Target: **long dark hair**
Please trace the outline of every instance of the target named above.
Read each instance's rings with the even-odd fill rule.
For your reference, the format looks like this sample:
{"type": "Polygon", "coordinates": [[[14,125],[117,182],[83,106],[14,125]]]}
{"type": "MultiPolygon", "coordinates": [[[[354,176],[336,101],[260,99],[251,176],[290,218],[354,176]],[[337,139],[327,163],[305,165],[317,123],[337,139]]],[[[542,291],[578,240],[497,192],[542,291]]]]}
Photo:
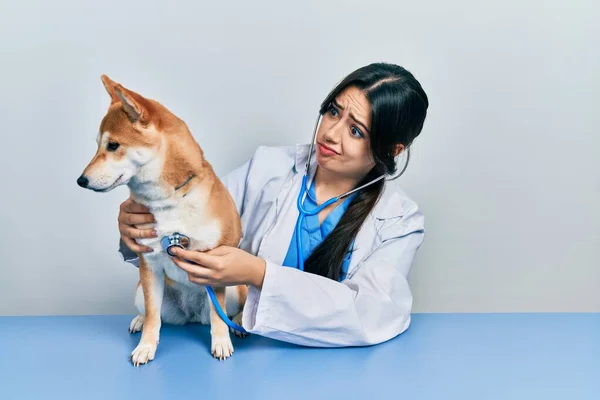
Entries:
{"type": "MultiPolygon", "coordinates": [[[[402,67],[386,63],[374,63],[358,69],[351,73],[333,89],[322,103],[319,111],[322,116],[329,108],[336,96],[349,86],[355,86],[363,91],[371,106],[370,144],[373,158],[376,164],[356,186],[362,185],[384,174],[394,175],[397,169],[394,152],[396,144],[403,144],[409,155],[412,142],[421,132],[429,105],[427,96],[419,83],[411,73],[402,67]]],[[[384,179],[379,181],[360,190],[351,202],[339,222],[333,230],[305,261],[305,271],[327,277],[335,280],[339,279],[343,260],[353,240],[367,217],[377,202],[385,184],[384,179]]]]}

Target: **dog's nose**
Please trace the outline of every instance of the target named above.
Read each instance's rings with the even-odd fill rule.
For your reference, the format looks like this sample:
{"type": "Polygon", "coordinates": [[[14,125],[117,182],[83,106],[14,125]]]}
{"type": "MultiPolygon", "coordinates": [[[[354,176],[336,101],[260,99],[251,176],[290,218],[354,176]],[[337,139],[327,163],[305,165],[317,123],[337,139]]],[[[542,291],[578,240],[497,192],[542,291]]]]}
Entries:
{"type": "Polygon", "coordinates": [[[85,188],[86,188],[89,182],[89,181],[85,176],[81,175],[77,180],[77,183],[80,187],[85,188]]]}

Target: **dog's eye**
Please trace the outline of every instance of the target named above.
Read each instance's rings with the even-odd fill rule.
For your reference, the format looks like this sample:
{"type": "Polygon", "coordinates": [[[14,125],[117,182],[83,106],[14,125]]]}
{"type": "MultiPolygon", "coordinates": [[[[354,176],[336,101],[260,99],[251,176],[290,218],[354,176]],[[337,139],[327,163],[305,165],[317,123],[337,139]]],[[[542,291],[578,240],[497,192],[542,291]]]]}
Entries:
{"type": "Polygon", "coordinates": [[[115,142],[109,142],[107,146],[107,150],[112,152],[117,150],[119,147],[120,146],[119,143],[115,142]]]}

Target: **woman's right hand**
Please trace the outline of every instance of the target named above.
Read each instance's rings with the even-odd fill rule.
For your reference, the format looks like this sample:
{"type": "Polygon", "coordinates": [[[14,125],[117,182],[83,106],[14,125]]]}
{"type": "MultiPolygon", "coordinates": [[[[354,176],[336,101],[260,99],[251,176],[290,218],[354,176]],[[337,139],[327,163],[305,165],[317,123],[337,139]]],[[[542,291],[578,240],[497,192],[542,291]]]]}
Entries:
{"type": "Polygon", "coordinates": [[[152,229],[137,229],[135,225],[147,224],[156,222],[153,215],[150,213],[148,208],[129,198],[121,204],[118,217],[118,226],[121,237],[126,246],[133,251],[137,253],[145,253],[154,251],[150,248],[139,244],[134,239],[157,237],[157,233],[152,229]]]}

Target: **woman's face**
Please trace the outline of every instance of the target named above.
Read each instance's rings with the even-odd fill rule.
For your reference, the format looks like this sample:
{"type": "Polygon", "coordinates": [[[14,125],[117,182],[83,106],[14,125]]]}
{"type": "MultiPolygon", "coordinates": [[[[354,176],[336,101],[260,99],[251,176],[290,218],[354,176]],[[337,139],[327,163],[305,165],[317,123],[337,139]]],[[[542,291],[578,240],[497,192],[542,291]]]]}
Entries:
{"type": "Polygon", "coordinates": [[[359,180],[363,178],[375,164],[371,153],[369,133],[371,121],[371,105],[361,90],[355,87],[348,87],[336,97],[322,118],[316,137],[316,159],[320,167],[340,175],[345,179],[359,180]]]}

